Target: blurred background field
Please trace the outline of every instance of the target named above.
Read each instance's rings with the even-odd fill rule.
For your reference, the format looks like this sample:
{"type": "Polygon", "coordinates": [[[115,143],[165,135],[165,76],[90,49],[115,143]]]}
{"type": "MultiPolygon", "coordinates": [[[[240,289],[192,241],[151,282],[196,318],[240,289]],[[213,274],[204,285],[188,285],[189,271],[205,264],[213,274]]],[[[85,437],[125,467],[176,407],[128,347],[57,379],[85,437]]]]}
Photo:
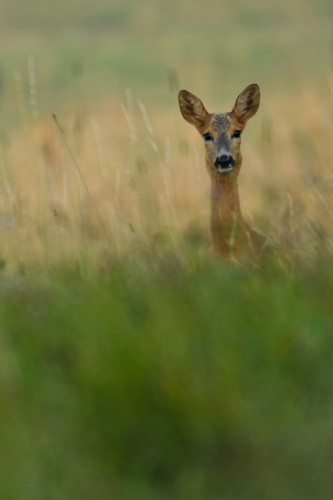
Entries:
{"type": "Polygon", "coordinates": [[[35,2],[4,2],[1,8],[1,54],[0,69],[1,101],[1,145],[0,156],[2,188],[0,224],[2,231],[2,256],[8,268],[32,266],[35,259],[39,269],[42,262],[76,257],[81,250],[89,254],[123,251],[137,244],[150,245],[152,238],[172,232],[173,238],[186,234],[207,236],[209,205],[209,183],[204,167],[203,147],[197,133],[182,120],[177,106],[177,93],[180,88],[187,88],[201,97],[210,111],[229,111],[242,88],[254,81],[260,85],[262,96],[260,111],[248,126],[243,143],[244,162],[240,185],[243,208],[248,220],[293,252],[312,255],[318,242],[331,249],[332,147],[332,71],[331,2],[321,0],[272,3],[241,1],[232,6],[225,2],[196,3],[171,1],[106,3],[102,2],[35,2]],[[60,133],[52,118],[54,112],[66,135],[60,133]]]}
{"type": "Polygon", "coordinates": [[[333,173],[332,169],[333,5],[330,0],[296,0],[292,2],[163,0],[135,2],[76,1],[4,0],[0,7],[0,248],[1,437],[0,458],[4,465],[0,497],[11,499],[61,498],[234,499],[330,499],[333,490],[331,441],[333,436],[331,380],[332,330],[333,173]],[[248,124],[242,140],[243,163],[239,184],[244,217],[276,242],[282,251],[269,269],[224,264],[209,254],[209,180],[205,171],[202,139],[180,116],[176,94],[182,87],[198,95],[210,111],[230,111],[238,94],[253,81],[259,84],[262,96],[259,112],[248,124]]]}

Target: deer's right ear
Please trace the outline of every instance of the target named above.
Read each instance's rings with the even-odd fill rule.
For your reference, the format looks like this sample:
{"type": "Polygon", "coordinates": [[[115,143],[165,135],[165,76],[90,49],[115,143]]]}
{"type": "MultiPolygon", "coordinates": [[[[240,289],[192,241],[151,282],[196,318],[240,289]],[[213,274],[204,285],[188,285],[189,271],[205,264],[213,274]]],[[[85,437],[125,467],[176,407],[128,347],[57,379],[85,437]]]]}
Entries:
{"type": "Polygon", "coordinates": [[[236,117],[239,121],[244,123],[256,113],[258,109],[260,101],[260,92],[258,84],[251,84],[239,95],[237,99],[232,112],[236,117]]]}
{"type": "Polygon", "coordinates": [[[201,100],[191,93],[186,90],[180,90],[178,97],[180,110],[182,115],[186,121],[193,125],[197,127],[201,127],[205,124],[209,117],[209,114],[206,110],[201,100]]]}

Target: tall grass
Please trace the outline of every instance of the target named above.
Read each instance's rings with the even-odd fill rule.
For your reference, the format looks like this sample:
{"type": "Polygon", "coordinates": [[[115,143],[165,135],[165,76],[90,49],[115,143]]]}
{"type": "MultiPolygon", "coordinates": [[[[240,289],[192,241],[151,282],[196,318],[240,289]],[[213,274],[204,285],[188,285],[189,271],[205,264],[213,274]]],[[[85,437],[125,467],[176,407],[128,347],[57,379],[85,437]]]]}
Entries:
{"type": "MultiPolygon", "coordinates": [[[[131,91],[124,95],[122,101],[114,101],[100,108],[60,115],[54,121],[51,116],[30,122],[10,133],[1,146],[1,173],[3,181],[3,195],[1,201],[2,259],[10,268],[68,259],[85,251],[94,259],[101,255],[122,253],[142,245],[147,247],[161,238],[168,238],[175,252],[186,252],[180,242],[197,235],[198,246],[204,250],[208,249],[209,205],[209,180],[205,171],[203,147],[199,136],[181,118],[176,104],[168,111],[155,110],[151,103],[145,103],[131,91]]],[[[327,77],[327,95],[321,96],[311,86],[294,95],[267,99],[264,94],[260,110],[247,126],[242,145],[244,159],[239,181],[244,214],[251,223],[267,233],[294,258],[312,259],[319,252],[332,252],[332,174],[331,170],[332,144],[330,140],[332,119],[331,96],[327,77]]],[[[202,96],[209,109],[215,109],[208,96],[202,96]]],[[[233,106],[232,100],[224,106],[227,111],[233,106]]]]}
{"type": "Polygon", "coordinates": [[[51,117],[30,121],[8,135],[8,141],[2,143],[0,327],[1,357],[1,460],[3,467],[0,496],[4,498],[145,498],[152,499],[279,498],[326,499],[332,490],[330,444],[332,407],[331,384],[332,208],[330,160],[332,149],[328,98],[309,88],[292,97],[263,99],[260,113],[248,124],[242,144],[244,160],[240,178],[242,204],[246,218],[275,239],[290,264],[287,268],[278,264],[265,270],[221,263],[209,252],[209,184],[204,165],[202,139],[181,119],[175,106],[161,114],[129,90],[123,98],[81,113],[57,114],[57,124],[51,117]]]}
{"type": "Polygon", "coordinates": [[[331,463],[332,409],[331,379],[332,353],[332,272],[330,267],[304,271],[292,277],[279,271],[268,275],[256,270],[231,269],[211,258],[187,270],[168,261],[157,263],[150,257],[145,266],[143,258],[136,267],[125,260],[111,273],[97,279],[72,265],[40,278],[24,277],[15,281],[1,279],[1,327],[0,426],[2,474],[0,493],[2,498],[117,498],[180,499],[255,498],[326,499],[332,491],[331,463]]]}

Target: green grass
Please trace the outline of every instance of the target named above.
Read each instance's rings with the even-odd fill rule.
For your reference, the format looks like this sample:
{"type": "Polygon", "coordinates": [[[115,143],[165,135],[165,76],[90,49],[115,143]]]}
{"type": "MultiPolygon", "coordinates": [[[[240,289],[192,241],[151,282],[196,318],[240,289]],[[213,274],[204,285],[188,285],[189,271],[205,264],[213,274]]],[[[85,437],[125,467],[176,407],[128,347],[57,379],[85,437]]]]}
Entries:
{"type": "Polygon", "coordinates": [[[332,491],[332,365],[333,359],[332,314],[333,273],[329,270],[309,269],[290,275],[282,271],[266,272],[227,266],[215,261],[202,261],[188,269],[166,260],[150,261],[151,267],[134,266],[132,261],[119,262],[112,271],[83,276],[81,271],[56,272],[40,277],[3,278],[1,285],[1,366],[0,389],[1,395],[0,460],[2,464],[1,498],[26,499],[48,498],[185,499],[328,499],[332,491]]]}

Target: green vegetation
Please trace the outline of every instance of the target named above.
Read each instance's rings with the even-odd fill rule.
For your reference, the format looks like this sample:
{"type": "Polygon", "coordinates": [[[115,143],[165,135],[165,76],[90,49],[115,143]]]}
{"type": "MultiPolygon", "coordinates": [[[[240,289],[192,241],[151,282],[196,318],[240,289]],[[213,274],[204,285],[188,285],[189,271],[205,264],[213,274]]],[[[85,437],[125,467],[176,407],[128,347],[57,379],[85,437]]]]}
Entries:
{"type": "Polygon", "coordinates": [[[331,451],[333,396],[331,391],[333,354],[331,297],[333,292],[333,273],[310,270],[291,276],[281,271],[272,274],[226,266],[216,261],[200,262],[190,271],[172,263],[155,261],[148,270],[123,261],[111,272],[84,278],[80,275],[44,276],[41,281],[25,277],[13,281],[3,280],[1,287],[1,448],[2,478],[0,488],[1,498],[76,498],[219,499],[282,499],[326,499],[333,489],[331,451]]]}

